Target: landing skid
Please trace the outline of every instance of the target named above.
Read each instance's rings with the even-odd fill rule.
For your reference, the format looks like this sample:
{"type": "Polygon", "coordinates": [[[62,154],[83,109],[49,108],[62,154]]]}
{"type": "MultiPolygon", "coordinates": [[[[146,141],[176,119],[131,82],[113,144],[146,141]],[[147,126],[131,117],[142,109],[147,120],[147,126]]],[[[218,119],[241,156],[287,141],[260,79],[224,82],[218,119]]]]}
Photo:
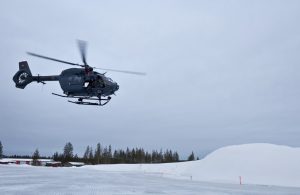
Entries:
{"type": "Polygon", "coordinates": [[[54,93],[51,94],[61,97],[68,98],[78,98],[78,101],[72,101],[68,100],[68,102],[81,105],[94,105],[103,106],[107,104],[111,99],[111,97],[103,98],[102,99],[100,95],[98,98],[87,97],[85,96],[70,96],[62,95],[54,93]],[[84,100],[98,100],[99,102],[100,103],[95,102],[83,101],[84,100]]]}

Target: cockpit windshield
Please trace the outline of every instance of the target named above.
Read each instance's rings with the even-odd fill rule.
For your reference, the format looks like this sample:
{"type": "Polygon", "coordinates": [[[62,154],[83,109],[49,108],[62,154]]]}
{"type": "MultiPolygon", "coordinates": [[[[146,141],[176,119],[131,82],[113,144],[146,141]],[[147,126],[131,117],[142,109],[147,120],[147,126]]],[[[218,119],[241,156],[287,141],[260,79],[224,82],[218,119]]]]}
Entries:
{"type": "Polygon", "coordinates": [[[104,75],[97,72],[96,75],[100,76],[101,78],[105,77],[107,81],[114,83],[116,82],[114,81],[110,78],[105,76],[104,75]]]}
{"type": "Polygon", "coordinates": [[[109,81],[113,83],[115,82],[111,79],[112,78],[106,77],[108,81],[109,81]]]}

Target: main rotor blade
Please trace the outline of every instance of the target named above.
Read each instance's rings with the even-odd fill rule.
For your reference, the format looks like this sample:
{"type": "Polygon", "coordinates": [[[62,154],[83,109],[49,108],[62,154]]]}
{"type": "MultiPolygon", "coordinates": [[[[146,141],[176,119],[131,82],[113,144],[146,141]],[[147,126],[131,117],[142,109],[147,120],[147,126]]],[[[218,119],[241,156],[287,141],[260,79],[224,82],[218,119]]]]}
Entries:
{"type": "Polygon", "coordinates": [[[79,49],[80,51],[81,57],[84,64],[84,65],[88,65],[86,61],[86,54],[87,46],[87,42],[82,40],[77,40],[79,49]]]}
{"type": "Polygon", "coordinates": [[[141,75],[146,75],[146,73],[140,72],[131,71],[123,70],[108,69],[102,68],[92,67],[92,68],[101,70],[110,71],[124,73],[130,74],[141,75]]]}
{"type": "Polygon", "coordinates": [[[77,66],[81,66],[82,68],[82,65],[74,63],[61,60],[45,56],[29,52],[26,53],[32,56],[43,58],[45,59],[54,61],[67,64],[77,66]]]}

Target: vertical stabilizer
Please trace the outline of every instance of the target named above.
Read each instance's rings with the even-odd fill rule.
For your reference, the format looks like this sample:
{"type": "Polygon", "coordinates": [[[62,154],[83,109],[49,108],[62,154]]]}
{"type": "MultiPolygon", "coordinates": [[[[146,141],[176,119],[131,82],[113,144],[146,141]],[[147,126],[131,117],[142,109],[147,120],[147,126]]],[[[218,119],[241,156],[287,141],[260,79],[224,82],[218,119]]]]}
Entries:
{"type": "Polygon", "coordinates": [[[23,62],[19,62],[19,71],[14,75],[13,80],[15,83],[17,88],[25,89],[23,88],[25,88],[27,84],[31,83],[33,80],[33,78],[28,64],[27,61],[21,61],[23,62]]]}

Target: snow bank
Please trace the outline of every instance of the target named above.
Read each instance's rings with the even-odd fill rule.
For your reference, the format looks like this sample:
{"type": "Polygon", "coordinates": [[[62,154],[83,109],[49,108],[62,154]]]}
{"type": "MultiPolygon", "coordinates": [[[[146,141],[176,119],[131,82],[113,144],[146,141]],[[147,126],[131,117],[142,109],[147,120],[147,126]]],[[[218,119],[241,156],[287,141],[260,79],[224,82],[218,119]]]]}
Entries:
{"type": "Polygon", "coordinates": [[[127,164],[107,165],[85,166],[84,168],[106,171],[116,171],[141,172],[149,174],[157,174],[166,177],[204,181],[226,183],[232,183],[239,184],[239,177],[241,176],[243,184],[275,185],[280,186],[300,187],[300,148],[295,148],[284,146],[260,143],[258,144],[247,144],[234,146],[230,146],[219,149],[210,154],[206,158],[197,161],[177,163],[159,164],[127,164]]]}
{"type": "Polygon", "coordinates": [[[256,184],[300,187],[300,148],[294,148],[269,144],[246,144],[244,145],[224,147],[210,154],[204,159],[197,162],[191,162],[186,165],[182,173],[183,174],[192,175],[196,180],[214,181],[234,183],[238,183],[240,175],[242,178],[242,183],[247,184],[256,184]]]}

